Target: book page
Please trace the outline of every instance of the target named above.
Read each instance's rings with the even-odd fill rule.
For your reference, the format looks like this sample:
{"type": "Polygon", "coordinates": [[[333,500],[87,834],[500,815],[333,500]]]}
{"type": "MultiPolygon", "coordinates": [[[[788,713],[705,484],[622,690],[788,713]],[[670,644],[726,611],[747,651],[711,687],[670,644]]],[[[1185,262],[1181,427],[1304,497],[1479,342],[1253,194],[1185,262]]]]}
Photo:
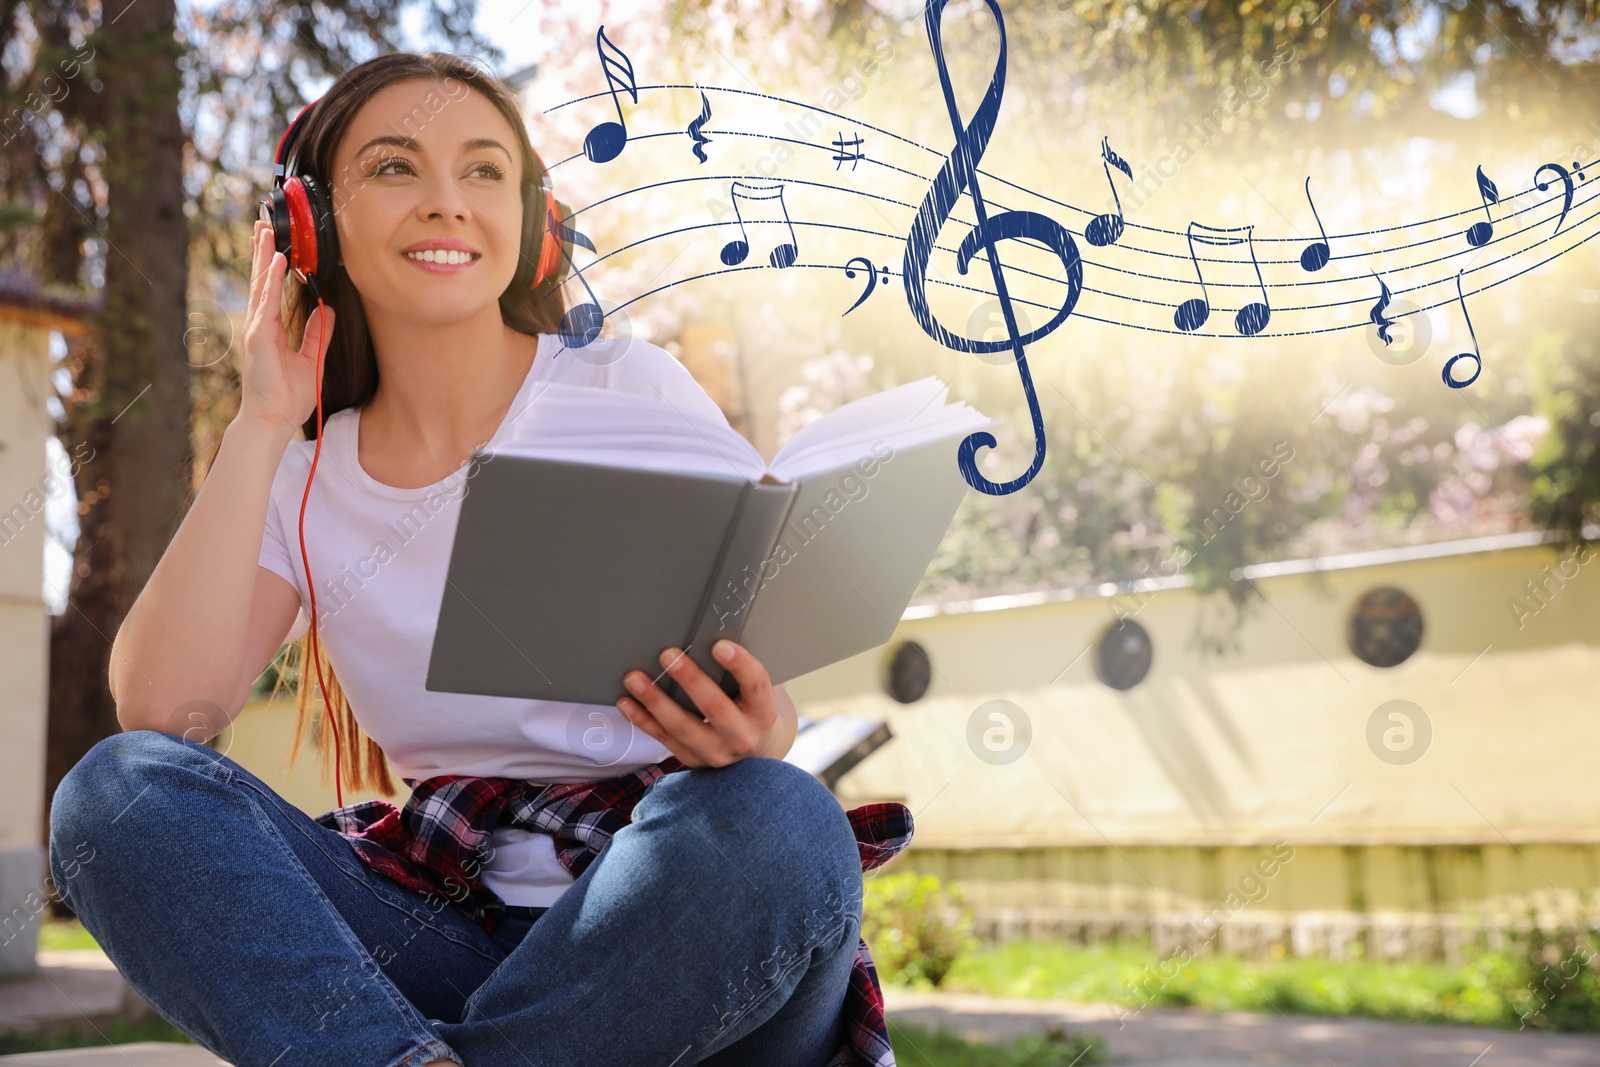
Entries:
{"type": "Polygon", "coordinates": [[[863,458],[877,441],[895,448],[908,448],[934,440],[959,437],[999,423],[961,402],[947,403],[948,386],[932,375],[852,402],[822,416],[798,431],[778,452],[770,466],[774,474],[785,481],[797,481],[818,472],[840,469],[863,458]]]}
{"type": "Polygon", "coordinates": [[[556,382],[541,386],[512,430],[489,450],[493,454],[533,456],[627,468],[661,470],[758,480],[768,472],[765,462],[752,445],[727,425],[694,418],[665,400],[609,389],[556,382]]]}

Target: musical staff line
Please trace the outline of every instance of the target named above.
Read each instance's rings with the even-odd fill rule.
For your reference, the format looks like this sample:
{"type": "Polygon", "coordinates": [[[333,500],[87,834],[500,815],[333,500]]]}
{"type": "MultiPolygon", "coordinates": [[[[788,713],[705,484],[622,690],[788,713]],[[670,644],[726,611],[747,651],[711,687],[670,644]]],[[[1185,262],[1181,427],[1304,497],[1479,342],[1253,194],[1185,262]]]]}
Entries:
{"type": "MultiPolygon", "coordinates": [[[[943,157],[945,153],[888,130],[847,115],[814,105],[765,93],[735,88],[684,84],[657,84],[636,86],[638,92],[680,90],[720,92],[759,98],[815,112],[880,134],[931,155],[943,157]]],[[[1327,233],[1326,237],[1329,242],[1396,232],[1483,213],[1484,206],[1480,203],[1455,212],[1393,226],[1341,233],[1327,233]]],[[[980,168],[974,168],[975,173],[1050,204],[1072,211],[1091,219],[1101,214],[1057,199],[980,168]]],[[[1128,221],[1125,230],[1139,230],[1180,238],[1184,238],[1184,231],[1146,225],[1128,221]]],[[[569,106],[602,96],[609,96],[610,92],[599,92],[571,99],[546,109],[543,114],[550,114],[569,106]]],[[[1259,237],[1257,243],[1304,243],[1305,237],[1259,237]]],[[[1497,206],[1540,191],[1531,187],[1502,197],[1497,206]]],[[[1291,260],[1261,260],[1262,263],[1299,263],[1298,258],[1291,260]]],[[[1600,166],[1598,159],[1579,166],[1585,170],[1600,166]]]]}
{"type": "MultiPolygon", "coordinates": [[[[674,184],[698,181],[738,181],[743,179],[729,175],[708,175],[669,179],[617,193],[574,211],[573,216],[627,195],[674,184]]],[[[812,187],[860,196],[907,209],[911,204],[857,188],[801,179],[788,179],[788,184],[812,187]]],[[[1339,309],[1370,305],[1370,295],[1363,293],[1347,299],[1278,307],[1280,313],[1339,309]]],[[[1192,285],[1192,279],[1149,274],[1102,263],[1086,263],[1094,269],[1183,288],[1192,285]]],[[[596,266],[607,258],[656,239],[698,229],[714,229],[728,223],[716,222],[686,226],[641,238],[605,253],[588,266],[596,266]]],[[[855,226],[794,219],[795,227],[818,227],[898,241],[898,234],[855,226]]],[[[1172,306],[1165,301],[1084,285],[1084,293],[1163,308],[1172,306]]],[[[1391,276],[1462,256],[1475,256],[1479,250],[1466,249],[1414,264],[1383,267],[1385,273],[1391,276]]],[[[1343,277],[1276,283],[1272,289],[1349,284],[1360,279],[1343,277]]],[[[1467,269],[1469,274],[1492,268],[1545,243],[1549,238],[1541,238],[1533,244],[1467,269]]],[[[1396,297],[1448,282],[1449,274],[1391,290],[1396,297]]],[[[1060,278],[1014,264],[1008,270],[1055,284],[1064,284],[1060,278]]],[[[1259,283],[1213,281],[1208,284],[1219,289],[1255,290],[1259,283]]],[[[1551,221],[1544,217],[1515,232],[1496,238],[1493,244],[1500,244],[1551,221]]],[[[1600,216],[1599,209],[1564,229],[1565,234],[1600,216]]],[[[1201,263],[1235,264],[1233,260],[1198,256],[1201,263]]],[[[1581,203],[1587,205],[1600,199],[1600,185],[1581,203]]],[[[938,249],[955,255],[956,249],[941,244],[938,249]]],[[[1219,307],[1215,310],[1233,312],[1239,309],[1219,307]]],[[[1198,333],[1193,336],[1216,336],[1198,333]]]]}
{"type": "MultiPolygon", "coordinates": [[[[1181,331],[1175,328],[1150,325],[1097,316],[1080,307],[1073,312],[1073,318],[1108,326],[1181,337],[1223,339],[1238,339],[1237,335],[1225,332],[1209,333],[1181,331]]],[[[652,288],[631,298],[611,311],[613,315],[639,301],[680,285],[728,274],[771,269],[767,264],[724,268],[693,275],[652,288]]],[[[1464,293],[1469,297],[1510,282],[1573,251],[1600,236],[1600,226],[1594,232],[1505,277],[1464,293]]],[[[1315,329],[1263,331],[1254,335],[1250,340],[1318,336],[1370,328],[1372,323],[1365,315],[1358,320],[1315,329]]],[[[931,278],[929,284],[989,297],[996,296],[994,291],[978,286],[931,278]]],[[[1419,306],[1416,310],[1392,317],[1395,322],[1456,302],[1458,297],[1453,294],[1445,298],[1419,306]]],[[[846,266],[841,263],[796,263],[787,269],[839,272],[846,266]]],[[[1015,304],[1043,310],[1055,310],[1054,305],[1013,296],[1015,304]]],[[[698,224],[661,235],[711,227],[718,224],[698,224]]],[[[1428,285],[1453,284],[1453,275],[1428,285]]],[[[794,225],[830,226],[824,223],[805,223],[796,221],[794,225]]],[[[1576,231],[1575,226],[1563,229],[1563,237],[1576,231]]],[[[1370,302],[1370,294],[1364,299],[1349,302],[1355,304],[1370,302]]],[[[1141,301],[1165,308],[1159,301],[1141,301]]],[[[1278,309],[1279,316],[1292,309],[1278,309]]],[[[655,238],[647,238],[635,243],[644,243],[655,238]]],[[[1485,268],[1471,268],[1466,274],[1485,268]]],[[[1218,308],[1218,312],[1238,310],[1218,308]]],[[[890,277],[902,276],[891,272],[890,277]]],[[[1599,211],[1592,218],[1600,217],[1599,211]]]]}
{"type": "MultiPolygon", "coordinates": [[[[1384,265],[1384,269],[1389,272],[1412,270],[1460,256],[1472,256],[1476,249],[1456,247],[1461,235],[1459,230],[1449,230],[1440,234],[1399,245],[1373,249],[1369,251],[1329,255],[1324,262],[1335,263],[1345,262],[1358,265],[1363,272],[1370,270],[1369,260],[1422,246],[1449,242],[1453,250],[1437,258],[1399,266],[1384,265]]],[[[742,137],[765,142],[778,142],[829,154],[834,148],[817,142],[751,131],[718,130],[719,136],[742,137]]],[[[1144,247],[1119,239],[1115,247],[1127,251],[1185,262],[1191,258],[1187,252],[1144,247]]],[[[1494,236],[1483,247],[1487,247],[1543,225],[1559,216],[1553,209],[1550,214],[1534,219],[1515,231],[1494,236]]],[[[1501,229],[1508,220],[1554,206],[1551,200],[1533,202],[1500,216],[1501,229]]],[[[864,162],[872,163],[910,179],[925,182],[931,178],[909,169],[872,158],[863,158],[864,162]]],[[[1087,260],[1086,264],[1136,277],[1170,281],[1178,280],[1158,275],[1147,274],[1109,263],[1097,263],[1087,260]]],[[[630,135],[630,143],[656,138],[675,138],[684,136],[684,131],[675,129],[655,133],[630,135]]],[[[1263,266],[1303,266],[1302,256],[1279,259],[1261,258],[1258,262],[1263,266]]],[[[1273,287],[1326,285],[1334,282],[1329,277],[1281,282],[1273,287]]],[[[1303,244],[1308,238],[1299,235],[1279,238],[1255,237],[1256,244],[1274,242],[1303,244]]],[[[1575,189],[1591,187],[1600,192],[1600,173],[1596,176],[1574,184],[1575,189]]],[[[622,192],[595,202],[593,207],[627,193],[658,187],[657,183],[622,192]]],[[[749,180],[747,175],[699,176],[704,180],[749,180]]],[[[561,164],[584,156],[584,152],[575,152],[551,166],[552,171],[561,164]]],[[[1229,263],[1228,259],[1200,256],[1200,262],[1229,263]]],[[[906,206],[904,202],[888,197],[878,197],[890,203],[906,206]]],[[[1351,235],[1329,234],[1327,240],[1338,240],[1351,235]]],[[[998,201],[992,201],[998,209],[1013,210],[998,201]]],[[[1508,195],[1500,200],[1501,205],[1514,198],[1508,195]]],[[[1163,231],[1170,232],[1181,238],[1184,231],[1163,231]]],[[[1250,287],[1249,283],[1222,283],[1250,287]]],[[[1524,192],[1540,192],[1536,187],[1524,192]]],[[[1093,222],[1085,226],[1085,236],[1093,222]]],[[[1127,228],[1134,228],[1129,222],[1127,228]]],[[[964,224],[972,224],[963,219],[964,224]]]]}

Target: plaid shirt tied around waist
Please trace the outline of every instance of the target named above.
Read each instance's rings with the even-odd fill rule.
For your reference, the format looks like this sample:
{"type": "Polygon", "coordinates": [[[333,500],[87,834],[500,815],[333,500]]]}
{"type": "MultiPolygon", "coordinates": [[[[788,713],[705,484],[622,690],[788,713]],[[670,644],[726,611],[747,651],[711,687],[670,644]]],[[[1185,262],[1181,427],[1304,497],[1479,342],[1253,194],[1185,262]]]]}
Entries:
{"type": "MultiPolygon", "coordinates": [[[[687,768],[678,758],[670,757],[631,773],[595,782],[546,785],[508,778],[441,775],[417,783],[402,809],[384,800],[371,800],[329,811],[314,821],[347,837],[365,866],[414,892],[440,894],[491,934],[505,917],[505,903],[482,882],[480,874],[491,833],[499,825],[552,835],[558,861],[577,879],[618,831],[631,822],[633,807],[660,777],[687,768]]],[[[896,1067],[875,966],[864,938],[860,938],[843,1007],[845,1039],[824,1067],[896,1067]]],[[[908,845],[914,830],[911,812],[902,804],[884,801],[848,810],[864,873],[884,864],[908,845]]]]}

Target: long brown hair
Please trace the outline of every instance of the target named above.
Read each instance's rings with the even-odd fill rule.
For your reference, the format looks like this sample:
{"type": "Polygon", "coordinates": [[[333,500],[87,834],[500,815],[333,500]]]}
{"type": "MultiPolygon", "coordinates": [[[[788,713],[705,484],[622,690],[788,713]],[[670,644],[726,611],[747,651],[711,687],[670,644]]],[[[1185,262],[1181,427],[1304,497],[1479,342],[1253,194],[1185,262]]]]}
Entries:
{"type": "MultiPolygon", "coordinates": [[[[414,79],[458,81],[487,98],[505,116],[521,148],[523,185],[540,183],[545,173],[531,145],[515,93],[503,82],[465,58],[442,52],[398,52],[378,56],[342,73],[309,114],[296,146],[297,169],[322,178],[330,194],[338,178],[331,173],[336,146],[356,113],[376,93],[392,83],[414,79]]],[[[358,292],[341,266],[323,289],[323,298],[335,314],[334,330],[324,361],[322,404],[324,422],[339,410],[365,405],[379,387],[379,368],[358,292]]],[[[338,723],[341,782],[393,796],[397,792],[383,750],[362,732],[319,640],[316,645],[326,688],[313,742],[323,755],[323,783],[327,782],[330,764],[331,710],[338,723]]],[[[516,276],[498,299],[504,323],[527,335],[555,332],[566,309],[560,286],[536,290],[526,284],[539,251],[524,247],[516,276]]],[[[288,766],[293,766],[304,733],[317,673],[311,662],[312,636],[309,630],[289,649],[271,695],[285,684],[285,669],[297,672],[296,717],[288,766]]],[[[292,273],[286,276],[286,330],[298,350],[315,301],[292,273]]],[[[316,439],[317,417],[314,411],[300,428],[306,441],[316,439]]]]}

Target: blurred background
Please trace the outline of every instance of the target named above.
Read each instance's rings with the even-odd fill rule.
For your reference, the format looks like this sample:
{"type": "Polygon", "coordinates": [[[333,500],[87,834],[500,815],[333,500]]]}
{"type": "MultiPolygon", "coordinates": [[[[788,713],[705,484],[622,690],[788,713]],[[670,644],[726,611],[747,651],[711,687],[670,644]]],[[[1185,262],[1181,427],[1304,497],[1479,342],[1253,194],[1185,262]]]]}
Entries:
{"type": "MultiPolygon", "coordinates": [[[[789,684],[816,743],[804,754],[847,806],[891,798],[913,808],[918,837],[882,880],[885,974],[912,985],[1139,1003],[1278,1004],[1196,971],[1136,998],[1138,976],[1186,942],[1200,955],[1436,966],[1404,995],[1303,996],[1302,1009],[1582,1030],[1600,1026],[1600,979],[1589,966],[1536,1001],[1539,974],[1582,950],[1600,917],[1600,792],[1589,764],[1600,675],[1600,583],[1589,564],[1600,511],[1600,251],[1592,206],[1600,157],[1600,33],[1593,2],[1030,3],[1004,3],[1004,101],[980,164],[988,210],[1037,210],[1067,227],[1086,265],[1074,314],[1027,350],[1048,449],[1037,478],[1010,495],[968,494],[890,644],[789,684]],[[1173,310],[1200,290],[1183,234],[1190,223],[1252,228],[1253,244],[1201,252],[1213,315],[1193,336],[1174,329],[1173,310]],[[1259,336],[1239,336],[1232,311],[1258,298],[1273,309],[1259,336]],[[1462,389],[1440,380],[1447,359],[1476,351],[1481,373],[1462,389]],[[1114,245],[1089,242],[1089,221],[1119,208],[1127,227],[1114,245]],[[1394,342],[1379,341],[1370,311],[1386,285],[1394,342]],[[1561,164],[1578,191],[1560,226],[1561,190],[1542,164],[1561,164]],[[1006,957],[1018,944],[1075,946],[1078,956],[1006,957]],[[1330,258],[1312,273],[1300,253],[1319,240],[1330,258]],[[1479,248],[1464,233],[1485,220],[1496,238],[1479,248]]],[[[22,814],[0,840],[0,904],[37,889],[48,798],[67,768],[118,725],[104,679],[111,637],[169,541],[236,409],[249,234],[284,124],[343,70],[387,49],[466,53],[519,88],[532,137],[595,250],[577,263],[612,332],[666,346],[769,460],[800,426],[843,403],[931,374],[1003,426],[978,468],[996,482],[1026,471],[1036,446],[1014,359],[944,348],[916,324],[902,282],[906,232],[955,139],[921,5],[888,0],[637,3],[18,2],[1,22],[0,355],[16,376],[0,394],[0,606],[7,805],[22,814]],[[609,163],[586,158],[584,136],[622,111],[632,139],[609,163]],[[639,98],[611,93],[595,39],[599,28],[632,65],[639,98]],[[733,196],[733,181],[784,187],[783,215],[733,196]],[[725,271],[718,252],[738,231],[746,220],[751,269],[725,271]],[[707,105],[703,164],[685,131],[707,105]],[[771,248],[796,243],[793,267],[762,266],[771,248]]],[[[314,814],[335,806],[312,758],[284,767],[294,710],[270,668],[246,713],[213,742],[314,814]]],[[[987,341],[1007,335],[987,262],[953,262],[975,210],[963,194],[928,267],[930,309],[952,333],[987,341]]],[[[1001,33],[986,3],[951,2],[939,25],[957,111],[969,123],[1001,57],[1001,33]]],[[[1042,325],[1063,302],[1059,262],[1038,245],[1008,240],[998,249],[1025,325],[1042,325]]],[[[0,947],[0,964],[26,971],[22,937],[0,947]]]]}

